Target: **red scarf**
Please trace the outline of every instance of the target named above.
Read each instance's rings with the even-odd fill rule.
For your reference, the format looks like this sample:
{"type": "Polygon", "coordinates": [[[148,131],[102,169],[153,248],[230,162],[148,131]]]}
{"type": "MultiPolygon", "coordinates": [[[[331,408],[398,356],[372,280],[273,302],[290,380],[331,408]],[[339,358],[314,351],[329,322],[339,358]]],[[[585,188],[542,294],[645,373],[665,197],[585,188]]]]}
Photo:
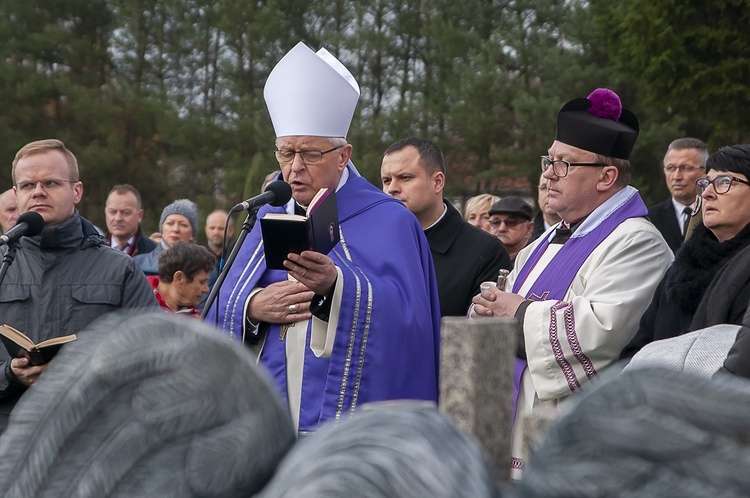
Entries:
{"type": "Polygon", "coordinates": [[[169,307],[163,297],[158,291],[159,279],[158,275],[147,276],[147,279],[161,308],[166,312],[173,314],[188,315],[197,318],[199,318],[202,313],[195,308],[191,307],[182,308],[180,311],[175,311],[169,307]]]}

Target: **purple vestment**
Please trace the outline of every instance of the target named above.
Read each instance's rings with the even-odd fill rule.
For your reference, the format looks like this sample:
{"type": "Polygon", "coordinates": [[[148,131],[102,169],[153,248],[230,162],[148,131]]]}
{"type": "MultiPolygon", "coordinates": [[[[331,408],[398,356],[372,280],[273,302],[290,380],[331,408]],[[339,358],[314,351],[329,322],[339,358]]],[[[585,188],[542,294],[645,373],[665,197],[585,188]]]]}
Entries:
{"type": "MultiPolygon", "coordinates": [[[[625,220],[634,217],[641,217],[647,215],[647,209],[635,188],[628,187],[592,213],[587,219],[554,256],[531,286],[524,297],[533,301],[547,300],[558,301],[551,305],[553,321],[555,318],[557,309],[566,308],[566,314],[572,321],[574,311],[570,305],[562,301],[580,268],[596,247],[604,240],[625,220]]],[[[547,249],[555,231],[551,230],[546,233],[534,249],[515,279],[512,292],[519,293],[529,275],[541,257],[547,249]]],[[[581,385],[563,354],[558,354],[555,358],[560,369],[564,372],[572,392],[580,389],[581,385]]],[[[584,367],[589,380],[597,374],[590,360],[579,348],[575,354],[576,358],[584,367]]],[[[514,383],[516,400],[518,393],[522,373],[526,366],[526,361],[516,358],[514,383]]],[[[559,347],[559,341],[556,335],[557,327],[552,324],[550,331],[550,343],[555,352],[559,347]]],[[[572,347],[576,352],[577,334],[570,337],[572,347]]]]}
{"type": "MultiPolygon", "coordinates": [[[[321,422],[352,411],[361,403],[398,399],[437,400],[438,392],[440,313],[436,283],[429,246],[418,221],[402,204],[371,185],[350,168],[348,181],[336,192],[339,213],[341,242],[328,254],[342,273],[344,286],[335,341],[330,358],[317,358],[310,349],[310,331],[307,332],[299,427],[299,431],[315,431],[321,422]]],[[[259,223],[244,243],[220,291],[218,302],[218,321],[216,303],[207,314],[206,323],[214,323],[237,339],[241,338],[244,306],[251,289],[287,279],[286,271],[266,270],[259,223]]],[[[280,339],[280,327],[274,323],[269,328],[260,360],[274,379],[279,389],[286,398],[286,354],[284,341],[280,339]]],[[[259,212],[259,219],[267,212],[282,212],[283,208],[266,207],[259,212]]]]}

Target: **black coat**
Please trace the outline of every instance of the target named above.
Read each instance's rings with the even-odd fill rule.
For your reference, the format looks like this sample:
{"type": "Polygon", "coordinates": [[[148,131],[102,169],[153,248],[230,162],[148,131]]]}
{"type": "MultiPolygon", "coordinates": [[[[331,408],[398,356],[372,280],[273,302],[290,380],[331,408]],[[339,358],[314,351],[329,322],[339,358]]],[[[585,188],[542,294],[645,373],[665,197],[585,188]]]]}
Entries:
{"type": "Polygon", "coordinates": [[[649,219],[661,233],[668,245],[675,254],[680,247],[684,240],[679,222],[676,216],[673,204],[670,198],[649,208],[648,215],[649,219]]]}
{"type": "MultiPolygon", "coordinates": [[[[730,373],[745,378],[750,379],[750,309],[747,309],[741,321],[743,326],[738,333],[734,344],[731,348],[720,372],[725,373],[730,373]]],[[[734,280],[738,280],[742,278],[750,279],[750,275],[748,275],[750,268],[750,247],[740,252],[725,268],[724,273],[730,274],[734,276],[734,280]]],[[[728,282],[728,285],[722,287],[725,292],[733,292],[732,287],[738,286],[733,282],[728,282]]]]}
{"type": "Polygon", "coordinates": [[[447,209],[444,217],[434,226],[425,231],[434,263],[441,309],[441,316],[464,316],[468,310],[473,296],[479,294],[481,281],[497,281],[498,270],[502,268],[510,270],[513,266],[507,251],[501,241],[496,237],[466,222],[458,211],[449,202],[445,202],[447,209]]]}
{"type": "Polygon", "coordinates": [[[546,231],[544,219],[542,211],[538,211],[533,221],[534,223],[534,227],[528,242],[527,246],[529,245],[537,239],[546,231]]]}
{"type": "Polygon", "coordinates": [[[131,257],[137,254],[144,254],[148,253],[152,251],[156,248],[158,244],[143,234],[140,228],[139,228],[136,239],[136,249],[134,253],[130,254],[131,257]]]}
{"type": "MultiPolygon", "coordinates": [[[[750,328],[743,326],[738,333],[734,343],[729,352],[719,372],[733,374],[745,378],[750,379],[750,328]]],[[[750,324],[750,320],[745,320],[745,324],[750,324]]]]}
{"type": "Polygon", "coordinates": [[[733,239],[720,243],[701,222],[696,228],[693,234],[677,253],[674,261],[657,287],[651,303],[642,317],[636,335],[621,353],[621,358],[629,358],[650,342],[677,336],[698,329],[724,323],[741,324],[750,299],[750,224],[743,228],[733,239]]]}

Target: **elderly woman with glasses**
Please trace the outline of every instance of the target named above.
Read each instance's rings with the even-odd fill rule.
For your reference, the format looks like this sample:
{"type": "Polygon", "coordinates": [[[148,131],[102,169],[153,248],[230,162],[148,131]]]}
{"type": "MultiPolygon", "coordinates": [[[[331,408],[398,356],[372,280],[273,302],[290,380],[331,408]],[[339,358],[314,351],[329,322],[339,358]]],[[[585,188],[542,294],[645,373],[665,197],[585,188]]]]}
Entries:
{"type": "Polygon", "coordinates": [[[709,157],[706,166],[706,175],[696,181],[698,196],[697,201],[701,206],[703,220],[695,229],[692,235],[677,252],[675,259],[657,288],[651,303],[641,320],[639,330],[634,338],[622,351],[621,358],[630,358],[644,346],[652,341],[681,335],[687,332],[719,324],[741,324],[750,298],[750,145],[735,145],[721,148],[709,157]]]}

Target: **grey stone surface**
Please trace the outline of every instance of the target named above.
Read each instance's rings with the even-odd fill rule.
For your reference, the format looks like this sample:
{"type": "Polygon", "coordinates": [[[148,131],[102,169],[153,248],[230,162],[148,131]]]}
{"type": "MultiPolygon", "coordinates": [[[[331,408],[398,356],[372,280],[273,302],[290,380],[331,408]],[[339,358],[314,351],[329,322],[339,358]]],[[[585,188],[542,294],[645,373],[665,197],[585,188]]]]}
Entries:
{"type": "Polygon", "coordinates": [[[134,497],[249,496],[262,488],[294,441],[293,426],[278,397],[248,351],[197,320],[156,312],[133,317],[111,316],[79,334],[78,340],[64,347],[35,384],[24,394],[11,416],[9,427],[0,440],[0,488],[4,496],[23,497],[134,497]]]}
{"type": "Polygon", "coordinates": [[[557,416],[559,412],[558,407],[554,406],[539,406],[534,411],[523,414],[522,457],[525,465],[528,466],[531,461],[533,453],[542,441],[549,427],[557,416]]]}
{"type": "Polygon", "coordinates": [[[475,439],[460,429],[435,407],[424,403],[403,402],[365,405],[349,418],[338,423],[331,421],[315,434],[297,443],[280,465],[272,480],[259,496],[263,498],[331,497],[404,498],[487,498],[500,496],[500,492],[487,465],[481,448],[475,439]]]}
{"type": "Polygon", "coordinates": [[[488,462],[498,480],[508,481],[510,477],[510,454],[514,360],[516,348],[516,332],[515,321],[510,319],[472,319],[457,317],[447,317],[442,319],[440,387],[440,409],[454,420],[458,426],[471,433],[479,440],[487,455],[488,462]]]}
{"type": "Polygon", "coordinates": [[[589,389],[576,393],[549,428],[542,443],[533,454],[531,461],[515,491],[518,497],[746,497],[750,488],[750,398],[750,381],[729,376],[710,379],[672,370],[643,368],[626,371],[591,384],[589,389]]]}

